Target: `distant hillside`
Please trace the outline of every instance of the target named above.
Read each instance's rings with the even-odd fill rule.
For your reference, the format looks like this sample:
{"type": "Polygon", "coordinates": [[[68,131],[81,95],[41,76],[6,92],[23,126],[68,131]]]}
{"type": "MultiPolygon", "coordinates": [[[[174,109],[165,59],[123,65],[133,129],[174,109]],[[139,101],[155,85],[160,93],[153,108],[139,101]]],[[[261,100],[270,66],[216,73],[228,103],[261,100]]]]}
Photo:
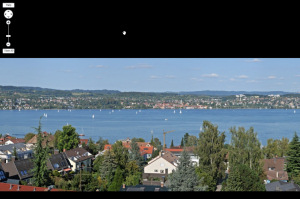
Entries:
{"type": "Polygon", "coordinates": [[[249,95],[271,95],[269,94],[278,95],[295,95],[300,93],[291,92],[277,91],[213,91],[209,90],[199,91],[195,91],[167,92],[149,92],[151,93],[145,92],[123,92],[116,90],[109,90],[105,89],[99,90],[86,90],[82,89],[64,90],[53,89],[37,87],[20,86],[22,87],[14,86],[0,86],[0,92],[16,92],[30,94],[56,95],[72,96],[72,93],[79,93],[91,95],[100,94],[111,94],[134,95],[150,95],[148,96],[157,95],[162,95],[166,94],[167,95],[171,94],[182,95],[215,96],[229,96],[242,94],[249,95]]]}
{"type": "Polygon", "coordinates": [[[242,94],[255,95],[253,94],[260,95],[272,95],[270,94],[277,95],[295,94],[298,94],[296,93],[291,92],[277,91],[214,91],[207,90],[203,91],[199,91],[181,92],[177,92],[181,95],[197,95],[214,96],[224,96],[237,95],[242,94]]]}

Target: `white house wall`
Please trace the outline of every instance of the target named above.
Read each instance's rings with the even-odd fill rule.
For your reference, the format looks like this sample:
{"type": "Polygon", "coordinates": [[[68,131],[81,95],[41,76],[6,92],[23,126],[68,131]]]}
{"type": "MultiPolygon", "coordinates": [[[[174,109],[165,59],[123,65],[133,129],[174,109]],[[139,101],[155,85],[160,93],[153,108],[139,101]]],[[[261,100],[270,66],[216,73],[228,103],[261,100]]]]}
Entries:
{"type": "Polygon", "coordinates": [[[172,173],[173,169],[176,170],[176,167],[172,164],[163,158],[161,157],[159,158],[151,163],[152,164],[148,164],[145,168],[144,166],[144,173],[150,173],[161,174],[161,170],[163,170],[163,173],[165,173],[165,169],[168,169],[168,172],[169,174],[172,173]],[[155,171],[156,169],[157,171],[157,172],[155,171]]]}

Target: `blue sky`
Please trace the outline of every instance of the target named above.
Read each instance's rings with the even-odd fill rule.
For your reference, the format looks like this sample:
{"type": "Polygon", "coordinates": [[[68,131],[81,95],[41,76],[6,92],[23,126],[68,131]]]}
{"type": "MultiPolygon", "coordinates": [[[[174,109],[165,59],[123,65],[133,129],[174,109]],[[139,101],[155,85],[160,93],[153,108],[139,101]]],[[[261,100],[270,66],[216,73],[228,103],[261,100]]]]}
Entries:
{"type": "Polygon", "coordinates": [[[233,91],[281,91],[300,92],[300,58],[92,58],[28,58],[2,58],[0,61],[0,85],[27,86],[68,90],[75,89],[99,90],[103,89],[125,91],[160,92],[171,91],[175,92],[184,91],[218,90],[233,91]]]}

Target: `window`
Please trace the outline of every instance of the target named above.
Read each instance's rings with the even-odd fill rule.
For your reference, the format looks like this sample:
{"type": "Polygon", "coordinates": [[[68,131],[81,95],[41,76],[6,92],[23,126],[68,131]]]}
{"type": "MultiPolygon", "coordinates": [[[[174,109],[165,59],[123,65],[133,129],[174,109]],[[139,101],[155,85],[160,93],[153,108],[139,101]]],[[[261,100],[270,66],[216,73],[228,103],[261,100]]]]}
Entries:
{"type": "Polygon", "coordinates": [[[158,172],[157,168],[156,170],[155,168],[154,172],[158,172]]]}
{"type": "Polygon", "coordinates": [[[25,170],[23,171],[25,175],[27,175],[27,171],[25,170]]]}
{"type": "Polygon", "coordinates": [[[164,173],[164,170],[160,170],[160,173],[164,173]]]}
{"type": "Polygon", "coordinates": [[[59,166],[56,162],[53,166],[55,169],[59,168],[59,166]]]}
{"type": "Polygon", "coordinates": [[[21,173],[22,177],[24,174],[23,170],[19,172],[21,173]]]}

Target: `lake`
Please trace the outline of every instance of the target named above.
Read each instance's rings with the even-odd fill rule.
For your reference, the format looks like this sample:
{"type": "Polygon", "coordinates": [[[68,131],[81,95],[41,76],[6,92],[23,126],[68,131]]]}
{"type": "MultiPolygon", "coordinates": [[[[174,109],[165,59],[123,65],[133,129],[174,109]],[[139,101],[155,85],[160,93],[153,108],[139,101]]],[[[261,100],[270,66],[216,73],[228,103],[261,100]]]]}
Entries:
{"type": "Polygon", "coordinates": [[[221,132],[225,131],[226,137],[226,143],[230,143],[230,137],[229,128],[234,126],[238,127],[243,126],[247,131],[251,125],[258,134],[258,138],[264,146],[269,138],[278,139],[285,137],[291,141],[296,131],[299,136],[300,128],[300,110],[294,113],[294,109],[213,109],[209,110],[189,109],[183,109],[181,114],[176,110],[167,109],[163,110],[159,109],[135,110],[124,109],[120,110],[74,110],[70,110],[0,110],[0,133],[4,134],[8,133],[12,136],[19,137],[23,137],[29,132],[37,133],[33,127],[38,127],[39,119],[43,115],[42,124],[42,130],[54,134],[57,129],[61,130],[64,125],[71,124],[79,134],[85,134],[82,138],[91,138],[96,142],[100,136],[104,139],[108,139],[110,143],[114,143],[116,140],[136,137],[145,139],[145,141],[150,141],[152,136],[158,138],[163,143],[163,131],[175,131],[166,135],[166,143],[168,147],[173,139],[174,145],[179,145],[185,133],[199,137],[200,130],[203,120],[207,120],[218,126],[221,132]],[[44,114],[48,117],[43,116],[44,114]]]}

